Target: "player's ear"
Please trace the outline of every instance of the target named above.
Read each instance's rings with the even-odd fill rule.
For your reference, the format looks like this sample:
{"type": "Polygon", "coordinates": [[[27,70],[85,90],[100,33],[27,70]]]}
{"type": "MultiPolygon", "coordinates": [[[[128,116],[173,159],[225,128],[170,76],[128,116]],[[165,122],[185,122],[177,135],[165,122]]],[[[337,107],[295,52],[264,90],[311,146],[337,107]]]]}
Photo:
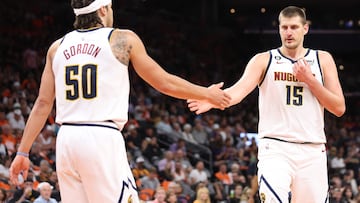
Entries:
{"type": "Polygon", "coordinates": [[[308,33],[309,29],[309,24],[307,23],[305,23],[303,29],[304,27],[304,35],[306,35],[308,33]]]}
{"type": "Polygon", "coordinates": [[[107,6],[102,6],[98,9],[98,13],[99,17],[102,17],[106,15],[108,9],[107,6]]]}

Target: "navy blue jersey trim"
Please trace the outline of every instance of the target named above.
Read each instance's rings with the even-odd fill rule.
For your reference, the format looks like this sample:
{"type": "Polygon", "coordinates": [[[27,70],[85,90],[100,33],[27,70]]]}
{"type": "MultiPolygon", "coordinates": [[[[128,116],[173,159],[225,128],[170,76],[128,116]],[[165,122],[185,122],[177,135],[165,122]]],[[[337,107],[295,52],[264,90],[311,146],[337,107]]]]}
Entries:
{"type": "Polygon", "coordinates": [[[91,27],[93,28],[83,29],[77,29],[76,31],[81,33],[88,32],[96,30],[103,28],[104,27],[91,27]]]}
{"type": "MultiPolygon", "coordinates": [[[[294,60],[290,58],[289,58],[282,54],[282,51],[281,53],[280,48],[277,49],[277,50],[281,56],[291,61],[291,63],[294,63],[298,60],[294,60]]],[[[304,56],[305,57],[310,53],[310,49],[309,48],[304,56]]]]}
{"type": "Polygon", "coordinates": [[[129,189],[130,189],[130,187],[135,190],[137,190],[136,186],[133,184],[130,178],[128,178],[127,182],[123,181],[123,183],[120,195],[118,202],[118,203],[125,202],[124,200],[123,202],[123,198],[125,187],[129,189]]]}
{"type": "Polygon", "coordinates": [[[87,123],[64,123],[61,125],[74,126],[85,126],[100,127],[104,127],[116,130],[120,130],[118,128],[111,126],[99,124],[87,123]]]}
{"type": "Polygon", "coordinates": [[[319,69],[321,77],[321,79],[324,86],[324,81],[323,72],[320,64],[319,53],[317,49],[316,51],[316,56],[319,69]]]}
{"type": "Polygon", "coordinates": [[[61,45],[64,40],[66,35],[64,35],[60,42],[61,45]]]}
{"type": "Polygon", "coordinates": [[[265,176],[261,175],[259,184],[263,181],[265,184],[274,195],[279,202],[279,203],[283,203],[282,202],[280,198],[273,188],[271,186],[264,177],[265,176]]]}
{"type": "Polygon", "coordinates": [[[268,64],[264,73],[263,77],[260,82],[258,86],[260,87],[264,80],[269,69],[272,59],[272,53],[273,52],[269,51],[270,57],[268,63],[268,64]]]}
{"type": "Polygon", "coordinates": [[[320,144],[325,144],[323,143],[310,142],[304,141],[298,141],[300,142],[294,141],[289,141],[273,137],[268,137],[266,136],[261,139],[270,139],[282,142],[290,143],[295,144],[317,144],[315,145],[320,144]]]}
{"type": "Polygon", "coordinates": [[[114,30],[115,29],[112,29],[109,34],[108,37],[109,42],[111,37],[111,36],[114,30]]]}

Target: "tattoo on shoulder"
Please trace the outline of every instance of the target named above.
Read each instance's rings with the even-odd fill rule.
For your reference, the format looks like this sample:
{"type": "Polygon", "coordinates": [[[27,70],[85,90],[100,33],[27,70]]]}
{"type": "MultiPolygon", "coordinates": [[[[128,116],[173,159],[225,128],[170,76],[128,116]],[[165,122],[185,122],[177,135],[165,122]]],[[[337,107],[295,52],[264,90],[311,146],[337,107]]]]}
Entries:
{"type": "Polygon", "coordinates": [[[116,57],[119,61],[125,65],[129,65],[130,57],[130,52],[132,48],[131,43],[130,45],[126,35],[122,32],[121,31],[112,45],[112,49],[116,57]]]}

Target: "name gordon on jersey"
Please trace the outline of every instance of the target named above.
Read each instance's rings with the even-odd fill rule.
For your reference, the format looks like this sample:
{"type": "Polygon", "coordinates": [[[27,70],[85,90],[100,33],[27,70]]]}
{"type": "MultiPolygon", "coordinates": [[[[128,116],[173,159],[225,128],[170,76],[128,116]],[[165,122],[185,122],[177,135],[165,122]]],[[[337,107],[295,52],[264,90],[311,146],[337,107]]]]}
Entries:
{"type": "Polygon", "coordinates": [[[85,44],[79,44],[72,46],[71,46],[63,51],[63,53],[66,59],[68,59],[72,57],[73,56],[80,54],[85,54],[93,56],[94,58],[97,57],[97,56],[101,50],[101,48],[100,47],[93,44],[83,43],[85,44]]]}

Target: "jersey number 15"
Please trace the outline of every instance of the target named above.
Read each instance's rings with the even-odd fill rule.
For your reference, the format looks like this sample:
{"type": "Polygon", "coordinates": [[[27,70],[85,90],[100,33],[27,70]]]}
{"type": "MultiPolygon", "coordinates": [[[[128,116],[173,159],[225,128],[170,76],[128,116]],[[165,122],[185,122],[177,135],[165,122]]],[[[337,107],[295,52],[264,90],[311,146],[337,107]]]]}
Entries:
{"type": "Polygon", "coordinates": [[[303,94],[302,96],[303,91],[303,87],[301,86],[293,86],[287,85],[286,88],[287,93],[286,96],[286,104],[289,105],[301,106],[303,103],[303,94]]]}

